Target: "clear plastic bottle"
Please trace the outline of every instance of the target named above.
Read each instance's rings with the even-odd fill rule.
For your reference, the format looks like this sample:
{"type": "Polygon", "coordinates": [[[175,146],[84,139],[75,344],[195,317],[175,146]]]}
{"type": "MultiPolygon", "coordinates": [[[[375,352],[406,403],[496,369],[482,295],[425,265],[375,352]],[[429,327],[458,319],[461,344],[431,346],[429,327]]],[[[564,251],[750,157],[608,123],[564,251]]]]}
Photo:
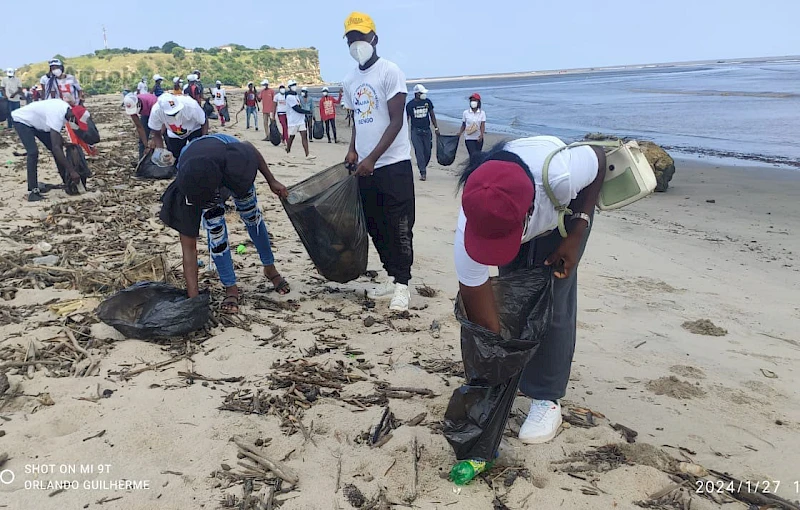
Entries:
{"type": "Polygon", "coordinates": [[[451,468],[450,479],[457,485],[466,485],[479,474],[492,468],[493,463],[479,460],[465,460],[459,462],[451,468]]]}

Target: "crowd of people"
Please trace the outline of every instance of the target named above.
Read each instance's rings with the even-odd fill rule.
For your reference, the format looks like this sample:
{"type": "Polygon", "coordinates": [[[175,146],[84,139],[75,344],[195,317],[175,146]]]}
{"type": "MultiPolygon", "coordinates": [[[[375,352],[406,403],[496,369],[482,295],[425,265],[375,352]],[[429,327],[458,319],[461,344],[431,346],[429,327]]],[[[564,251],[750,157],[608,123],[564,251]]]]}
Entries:
{"type": "MultiPolygon", "coordinates": [[[[526,443],[540,443],[553,438],[562,420],[558,400],[565,396],[576,339],[577,269],[591,231],[594,210],[605,171],[605,155],[601,149],[584,147],[566,148],[548,159],[553,150],[566,147],[563,141],[547,135],[503,142],[483,152],[486,120],[479,93],[471,95],[460,126],[470,158],[460,178],[462,202],[455,233],[455,267],[467,319],[490,331],[500,332],[498,312],[489,278],[489,266],[499,266],[501,275],[522,268],[553,266],[553,320],[548,333],[523,373],[520,388],[533,402],[518,435],[526,443]],[[545,175],[558,201],[570,205],[565,238],[558,232],[558,214],[542,184],[545,175]],[[550,158],[549,173],[542,169],[550,158]]],[[[344,34],[355,66],[344,80],[336,98],[326,86],[316,101],[292,79],[272,90],[268,80],[260,81],[261,91],[249,82],[242,97],[247,129],[259,130],[259,111],[264,129],[277,122],[286,152],[290,152],[299,133],[305,155],[309,158],[309,133],[316,116],[323,122],[329,143],[338,141],[335,119],[338,104],[350,111],[351,135],[344,161],[358,182],[367,229],[387,276],[368,296],[375,299],[388,298],[390,311],[408,311],[410,304],[409,284],[414,260],[415,186],[410,150],[413,145],[421,181],[426,179],[433,138],[440,131],[427,88],[418,83],[409,102],[405,73],[396,64],[377,55],[379,39],[374,21],[364,13],[353,13],[346,19],[344,34]]],[[[202,83],[200,70],[194,70],[184,81],[175,76],[171,91],[162,88],[163,77],[155,75],[150,88],[145,77],[124,99],[124,108],[137,129],[140,157],[148,149],[166,148],[177,166],[177,175],[162,197],[161,221],[179,233],[188,296],[198,294],[196,241],[201,225],[206,232],[209,249],[226,294],[222,310],[237,313],[240,302],[225,219],[225,201],[232,198],[262,261],[265,276],[280,294],[290,293],[290,285],[277,270],[254,184],[259,173],[276,196],[287,197],[287,190],[271,173],[266,160],[254,145],[224,134],[209,134],[209,111],[203,107],[210,102],[223,126],[229,121],[227,92],[220,80],[207,92],[202,83]]],[[[38,182],[36,138],[52,153],[65,183],[80,178],[62,151],[65,143],[88,145],[96,140],[89,114],[83,107],[83,91],[75,77],[65,73],[60,60],[50,60],[50,70],[41,80],[43,100],[12,107],[13,123],[26,150],[29,200],[40,200],[47,187],[38,182]],[[67,140],[60,134],[66,126],[67,140]]],[[[3,92],[11,102],[25,95],[11,69],[3,81],[3,92]]]]}

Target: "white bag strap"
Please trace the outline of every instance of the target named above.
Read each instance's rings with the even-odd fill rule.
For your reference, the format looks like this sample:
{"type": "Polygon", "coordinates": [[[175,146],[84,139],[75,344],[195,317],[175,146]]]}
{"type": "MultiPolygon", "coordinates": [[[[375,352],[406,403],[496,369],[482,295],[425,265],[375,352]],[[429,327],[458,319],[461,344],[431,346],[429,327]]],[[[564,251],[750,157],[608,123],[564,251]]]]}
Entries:
{"type": "Polygon", "coordinates": [[[555,195],[550,185],[548,173],[549,169],[549,165],[554,156],[563,150],[581,146],[591,146],[602,147],[606,149],[615,149],[623,146],[623,141],[619,140],[607,141],[594,141],[578,142],[560,147],[550,153],[545,160],[542,170],[542,178],[545,191],[549,199],[558,213],[558,229],[562,238],[567,238],[567,233],[565,223],[565,218],[567,214],[571,215],[573,211],[569,209],[568,204],[561,204],[555,195]]]}

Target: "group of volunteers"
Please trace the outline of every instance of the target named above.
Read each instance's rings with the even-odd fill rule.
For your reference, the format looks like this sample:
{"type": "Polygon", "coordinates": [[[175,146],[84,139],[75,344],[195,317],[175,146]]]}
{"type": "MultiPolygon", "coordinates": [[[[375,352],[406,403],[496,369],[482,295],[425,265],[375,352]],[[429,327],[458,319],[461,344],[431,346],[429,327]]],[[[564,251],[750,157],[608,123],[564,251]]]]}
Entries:
{"type": "MultiPolygon", "coordinates": [[[[470,157],[460,176],[461,206],[455,230],[455,270],[467,320],[497,334],[502,330],[490,279],[490,266],[499,266],[501,275],[523,268],[552,266],[553,319],[546,336],[521,375],[520,390],[531,399],[530,411],[518,434],[524,443],[540,443],[553,439],[561,422],[559,399],[565,397],[576,340],[578,266],[591,231],[594,210],[605,173],[605,154],[602,149],[584,146],[569,148],[557,137],[541,136],[505,141],[483,151],[486,120],[479,94],[472,94],[458,134],[463,135],[470,157]],[[565,238],[558,232],[559,213],[550,202],[549,188],[556,199],[569,207],[565,238]],[[550,160],[548,173],[543,172],[546,160],[550,160]],[[548,158],[558,148],[565,149],[548,158]],[[542,184],[546,174],[549,186],[542,184]]],[[[357,64],[346,76],[337,99],[325,87],[317,105],[330,140],[336,141],[335,112],[339,101],[352,115],[351,138],[343,161],[357,178],[367,229],[387,277],[368,294],[373,299],[388,298],[390,311],[408,311],[414,254],[415,186],[410,147],[414,146],[421,180],[426,180],[433,133],[440,131],[426,87],[416,84],[408,104],[406,78],[399,66],[377,54],[379,39],[373,19],[356,11],[346,18],[344,33],[350,54],[357,64]]],[[[176,77],[171,91],[163,89],[158,74],[153,89],[144,86],[125,97],[124,106],[136,126],[141,148],[166,146],[175,159],[178,174],[162,196],[161,220],[180,234],[187,293],[191,298],[199,293],[196,241],[202,224],[212,258],[225,289],[222,311],[238,313],[240,300],[225,217],[225,201],[231,198],[258,252],[265,276],[280,295],[290,292],[290,286],[276,268],[267,229],[256,194],[255,181],[260,174],[274,194],[285,199],[288,189],[275,179],[260,151],[252,144],[224,134],[209,134],[208,118],[201,104],[204,97],[199,71],[191,73],[186,86],[176,77]]],[[[73,176],[63,157],[61,131],[67,123],[80,133],[88,116],[80,105],[83,90],[55,59],[47,76],[44,100],[13,111],[17,132],[28,153],[28,185],[31,201],[43,192],[36,178],[37,138],[52,152],[67,179],[73,176]]],[[[295,136],[300,133],[304,150],[308,156],[308,116],[315,107],[306,90],[292,81],[273,90],[265,79],[259,92],[251,82],[243,96],[249,130],[251,115],[257,131],[259,109],[265,122],[280,122],[285,150],[290,152],[295,136]]],[[[223,85],[217,81],[209,96],[219,111],[228,104],[223,85]]]]}

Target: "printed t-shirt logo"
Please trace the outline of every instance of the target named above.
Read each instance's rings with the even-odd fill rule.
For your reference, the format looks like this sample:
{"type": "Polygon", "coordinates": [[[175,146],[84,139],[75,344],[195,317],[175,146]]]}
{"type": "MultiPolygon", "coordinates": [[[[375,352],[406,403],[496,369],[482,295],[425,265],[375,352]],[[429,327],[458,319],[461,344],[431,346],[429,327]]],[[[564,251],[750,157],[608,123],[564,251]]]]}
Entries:
{"type": "Polygon", "coordinates": [[[335,112],[334,103],[332,100],[326,100],[323,102],[324,110],[326,115],[330,115],[334,113],[335,112]]]}
{"type": "Polygon", "coordinates": [[[417,119],[422,119],[427,117],[428,115],[428,109],[427,102],[426,104],[419,106],[417,106],[413,109],[414,113],[414,117],[417,119]]]}
{"type": "Polygon", "coordinates": [[[187,130],[181,125],[169,124],[168,126],[171,131],[175,134],[179,136],[183,136],[187,134],[187,130]]]}
{"type": "Polygon", "coordinates": [[[363,124],[372,123],[374,120],[374,115],[375,111],[378,107],[378,100],[376,91],[371,85],[365,83],[358,87],[355,94],[354,109],[359,117],[357,120],[358,124],[363,124]]]}

